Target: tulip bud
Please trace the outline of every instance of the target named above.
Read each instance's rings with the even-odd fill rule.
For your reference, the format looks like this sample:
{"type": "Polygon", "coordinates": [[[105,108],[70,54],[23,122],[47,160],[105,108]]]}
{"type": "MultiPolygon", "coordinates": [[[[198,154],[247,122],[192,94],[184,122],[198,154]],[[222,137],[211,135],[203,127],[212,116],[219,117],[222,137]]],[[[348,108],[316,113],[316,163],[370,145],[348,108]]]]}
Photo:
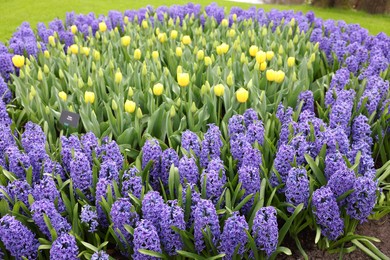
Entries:
{"type": "Polygon", "coordinates": [[[41,68],[39,68],[37,75],[37,79],[40,81],[42,81],[42,79],[43,77],[41,68]]]}
{"type": "Polygon", "coordinates": [[[179,86],[184,87],[185,87],[189,84],[190,80],[189,74],[187,73],[178,73],[177,75],[177,79],[179,86]]]}
{"type": "Polygon", "coordinates": [[[174,30],[172,30],[170,34],[170,38],[172,39],[176,39],[178,36],[178,31],[174,30]]]}
{"type": "Polygon", "coordinates": [[[163,93],[164,87],[161,83],[158,83],[154,85],[153,88],[153,94],[157,96],[159,96],[163,93]]]}
{"type": "Polygon", "coordinates": [[[158,60],[159,56],[159,52],[157,51],[153,51],[152,53],[152,57],[154,60],[158,60]]]}
{"type": "Polygon", "coordinates": [[[227,84],[229,87],[233,86],[234,82],[234,76],[232,71],[231,70],[227,77],[227,81],[226,79],[227,84]]]}
{"type": "Polygon", "coordinates": [[[214,86],[213,91],[214,89],[214,94],[218,97],[222,96],[224,93],[224,89],[225,87],[221,84],[217,84],[219,85],[214,86]]]}
{"type": "Polygon", "coordinates": [[[204,58],[204,51],[203,50],[199,50],[197,53],[197,59],[199,60],[203,60],[204,58]]]}
{"type": "Polygon", "coordinates": [[[78,30],[78,29],[76,25],[72,25],[71,28],[71,30],[72,34],[76,34],[78,30]]]}
{"type": "Polygon", "coordinates": [[[67,95],[64,91],[60,91],[62,92],[59,92],[58,97],[59,95],[60,99],[64,101],[65,103],[67,100],[67,95]]]}
{"type": "Polygon", "coordinates": [[[127,16],[125,16],[124,19],[123,19],[125,24],[128,24],[129,22],[129,17],[127,16]]]}
{"type": "Polygon", "coordinates": [[[259,67],[260,71],[265,71],[267,67],[267,62],[262,62],[259,67]]]}
{"type": "Polygon", "coordinates": [[[143,63],[142,72],[141,72],[143,76],[146,76],[148,71],[147,72],[147,68],[146,63],[143,63]]]}
{"type": "Polygon", "coordinates": [[[229,23],[230,22],[226,19],[222,19],[221,24],[223,27],[228,27],[229,23]]]}
{"type": "Polygon", "coordinates": [[[19,73],[19,77],[22,79],[26,78],[25,77],[25,75],[22,69],[21,71],[20,69],[19,73]]]}
{"type": "Polygon", "coordinates": [[[50,59],[50,55],[49,51],[45,50],[44,53],[44,57],[48,59],[49,57],[50,59]]]}
{"type": "Polygon", "coordinates": [[[176,110],[174,106],[172,105],[170,109],[170,116],[171,118],[175,116],[176,114],[176,110]]]}
{"type": "Polygon", "coordinates": [[[31,85],[30,88],[29,99],[32,100],[36,95],[36,91],[34,87],[34,86],[31,85]]]}
{"type": "Polygon", "coordinates": [[[205,66],[210,66],[212,63],[212,61],[210,57],[208,56],[207,55],[204,59],[205,66]]]}
{"type": "Polygon", "coordinates": [[[44,73],[47,74],[50,72],[49,68],[45,63],[44,68],[44,73]]]}
{"type": "Polygon", "coordinates": [[[288,31],[288,35],[291,36],[292,36],[293,32],[291,26],[288,31]]]}
{"type": "Polygon", "coordinates": [[[275,31],[278,36],[279,34],[280,36],[281,32],[279,25],[276,29],[276,31],[275,31]]]}
{"type": "Polygon", "coordinates": [[[80,88],[84,87],[84,83],[81,77],[79,78],[78,79],[78,87],[80,88]]]}
{"type": "Polygon", "coordinates": [[[250,56],[255,57],[257,54],[259,50],[257,49],[259,49],[258,46],[254,45],[253,45],[249,48],[249,52],[250,56]]]}
{"type": "Polygon", "coordinates": [[[267,29],[268,28],[264,27],[262,29],[262,36],[266,36],[268,33],[267,29]]]}
{"type": "Polygon", "coordinates": [[[266,71],[266,76],[267,80],[271,82],[274,81],[275,81],[276,73],[274,70],[271,69],[266,71]]]}
{"type": "Polygon", "coordinates": [[[63,69],[59,69],[59,78],[62,79],[64,78],[64,74],[62,70],[63,69]]]}
{"type": "Polygon", "coordinates": [[[284,54],[284,50],[283,45],[280,45],[279,48],[278,52],[280,55],[284,54]]]}
{"type": "Polygon", "coordinates": [[[267,55],[264,51],[258,51],[256,54],[256,61],[260,64],[266,61],[267,55]]]}
{"type": "Polygon", "coordinates": [[[120,72],[119,68],[115,74],[115,83],[120,84],[122,80],[123,77],[121,71],[120,72]]]}
{"type": "Polygon", "coordinates": [[[116,111],[118,108],[118,106],[115,100],[113,99],[112,98],[112,102],[111,106],[113,111],[116,111]]]}
{"type": "Polygon", "coordinates": [[[48,40],[49,44],[53,47],[56,45],[54,36],[50,35],[48,38],[48,40]]]}
{"type": "Polygon", "coordinates": [[[236,31],[234,29],[230,29],[228,32],[228,35],[230,38],[234,38],[236,34],[236,31]]]}
{"type": "Polygon", "coordinates": [[[105,32],[107,30],[107,26],[105,22],[100,22],[99,25],[99,31],[101,32],[105,32]]]}
{"type": "Polygon", "coordinates": [[[314,50],[313,48],[314,52],[317,52],[319,48],[319,42],[317,42],[314,46],[314,50]]]}
{"type": "Polygon", "coordinates": [[[274,52],[272,51],[267,51],[266,53],[266,57],[268,61],[272,60],[272,59],[274,56],[274,52]]]}
{"type": "Polygon", "coordinates": [[[126,100],[125,105],[125,111],[128,113],[132,113],[134,112],[136,107],[136,103],[134,101],[126,100]]]}
{"type": "Polygon", "coordinates": [[[95,96],[94,92],[86,91],[84,97],[84,99],[86,103],[90,103],[93,104],[95,100],[95,96]]]}
{"type": "Polygon", "coordinates": [[[182,55],[182,48],[180,47],[176,47],[176,49],[175,53],[177,57],[181,57],[182,55]]]}
{"type": "Polygon", "coordinates": [[[184,45],[188,45],[191,44],[192,40],[191,40],[190,36],[186,35],[184,37],[183,35],[182,42],[184,45]]]}
{"type": "Polygon", "coordinates": [[[245,103],[247,100],[249,96],[249,92],[243,88],[242,87],[240,88],[236,91],[236,97],[237,101],[241,103],[245,103]]]}
{"type": "Polygon", "coordinates": [[[282,58],[280,57],[282,56],[278,56],[277,66],[278,64],[278,66],[282,66],[283,62],[282,58]]]}
{"type": "Polygon", "coordinates": [[[79,49],[78,45],[74,44],[70,46],[69,49],[72,54],[78,54],[79,49]]]}
{"type": "Polygon", "coordinates": [[[103,69],[101,68],[99,68],[98,75],[101,79],[104,75],[103,69]]]}
{"type": "Polygon", "coordinates": [[[284,72],[279,70],[280,71],[275,72],[275,82],[278,83],[282,83],[285,77],[285,73],[284,72]]]}
{"type": "Polygon", "coordinates": [[[25,61],[25,57],[20,55],[14,55],[12,58],[13,65],[18,68],[20,68],[24,66],[25,61]]]}
{"type": "Polygon", "coordinates": [[[314,53],[312,53],[310,57],[310,61],[313,62],[314,62],[316,58],[316,54],[314,53]]]}
{"type": "Polygon", "coordinates": [[[225,43],[222,43],[221,46],[223,55],[224,54],[226,54],[227,53],[229,49],[229,45],[225,43]]]}
{"type": "Polygon", "coordinates": [[[293,39],[293,43],[296,44],[297,44],[299,39],[298,36],[299,35],[295,35],[293,39]]]}
{"type": "Polygon", "coordinates": [[[87,84],[89,87],[92,87],[93,83],[92,79],[89,75],[88,77],[87,84]]]}
{"type": "Polygon", "coordinates": [[[297,76],[295,70],[293,73],[293,77],[292,78],[293,82],[297,81],[297,76]]]}
{"type": "Polygon", "coordinates": [[[136,49],[134,52],[134,59],[139,60],[141,59],[141,56],[142,54],[140,49],[136,49]]]}
{"type": "Polygon", "coordinates": [[[143,29],[147,29],[149,26],[147,21],[145,20],[143,20],[141,24],[141,25],[143,29]]]}
{"type": "Polygon", "coordinates": [[[197,109],[195,102],[192,102],[192,104],[190,110],[193,114],[194,113],[198,110],[197,109]]]}
{"type": "Polygon", "coordinates": [[[143,115],[142,111],[140,107],[138,107],[136,114],[137,118],[140,119],[144,116],[143,115]]]}
{"type": "Polygon", "coordinates": [[[288,67],[293,67],[295,64],[295,57],[289,57],[287,61],[288,67]]]}
{"type": "Polygon", "coordinates": [[[121,45],[125,47],[129,46],[131,41],[131,37],[126,35],[126,36],[121,37],[121,45]]]}

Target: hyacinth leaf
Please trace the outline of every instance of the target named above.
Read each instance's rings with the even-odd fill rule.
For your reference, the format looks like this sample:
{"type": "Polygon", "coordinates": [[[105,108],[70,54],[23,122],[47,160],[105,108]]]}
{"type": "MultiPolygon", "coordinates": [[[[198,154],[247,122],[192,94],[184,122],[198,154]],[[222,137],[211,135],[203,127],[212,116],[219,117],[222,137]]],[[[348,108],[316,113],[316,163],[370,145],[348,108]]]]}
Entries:
{"type": "Polygon", "coordinates": [[[204,260],[208,258],[206,258],[201,256],[193,253],[181,250],[177,250],[176,252],[180,255],[186,257],[190,259],[199,260],[204,260]]]}
{"type": "Polygon", "coordinates": [[[87,248],[93,251],[93,252],[97,252],[98,250],[98,248],[91,244],[84,241],[80,241],[81,243],[82,244],[87,248]]]}
{"type": "Polygon", "coordinates": [[[223,258],[226,254],[224,253],[222,253],[215,256],[206,258],[209,260],[214,260],[223,258]]]}
{"type": "Polygon", "coordinates": [[[279,246],[275,251],[270,257],[270,259],[274,259],[276,258],[278,254],[282,253],[289,256],[293,254],[292,253],[290,249],[286,247],[279,246]]]}
{"type": "Polygon", "coordinates": [[[162,259],[167,259],[169,258],[165,255],[164,254],[149,250],[143,249],[139,249],[138,252],[140,252],[140,253],[154,257],[156,257],[162,259]]]}
{"type": "Polygon", "coordinates": [[[260,185],[260,187],[259,198],[256,204],[253,209],[252,214],[250,218],[248,223],[250,227],[251,227],[256,214],[258,210],[264,206],[264,197],[266,185],[266,182],[263,178],[260,185]]]}
{"type": "Polygon", "coordinates": [[[190,217],[191,211],[192,198],[192,194],[191,187],[189,186],[187,186],[186,193],[186,197],[185,214],[184,212],[185,216],[185,220],[187,223],[190,217]]]}
{"type": "Polygon", "coordinates": [[[172,164],[170,168],[168,179],[168,181],[169,195],[171,200],[175,199],[175,185],[176,187],[175,178],[175,174],[176,170],[174,165],[172,164]]]}
{"type": "MultiPolygon", "coordinates": [[[[359,240],[355,239],[354,239],[350,241],[366,254],[372,258],[373,259],[377,260],[381,260],[381,258],[360,242],[359,240]]],[[[387,259],[389,258],[384,258],[387,259]]]]}
{"type": "Polygon", "coordinates": [[[361,240],[365,246],[378,256],[383,260],[389,260],[390,258],[381,252],[373,243],[368,240],[364,239],[361,240]]]}
{"type": "Polygon", "coordinates": [[[8,213],[10,209],[9,210],[9,206],[8,203],[4,200],[0,200],[0,216],[2,217],[8,213]]]}
{"type": "Polygon", "coordinates": [[[304,155],[304,156],[309,165],[313,172],[317,181],[318,181],[321,186],[325,185],[327,182],[325,177],[323,173],[318,166],[311,156],[307,154],[304,155]]]}
{"type": "Polygon", "coordinates": [[[121,231],[117,228],[115,229],[116,235],[117,233],[120,237],[121,241],[124,241],[125,245],[124,247],[127,249],[130,249],[131,247],[129,243],[121,231]]]}
{"type": "MultiPolygon", "coordinates": [[[[283,242],[284,238],[285,237],[293,222],[293,221],[302,210],[305,204],[301,203],[295,209],[293,213],[288,219],[282,227],[279,232],[279,240],[278,245],[279,245],[283,242]]],[[[278,213],[279,215],[279,210],[278,213]]]]}
{"type": "Polygon", "coordinates": [[[49,245],[43,245],[41,244],[38,248],[38,250],[50,250],[51,248],[51,244],[49,245]]]}
{"type": "Polygon", "coordinates": [[[259,259],[258,251],[257,247],[253,238],[249,232],[249,231],[245,229],[246,235],[247,233],[249,247],[252,251],[255,259],[259,259]]]}
{"type": "Polygon", "coordinates": [[[338,253],[340,253],[340,258],[338,259],[342,259],[342,257],[344,254],[348,254],[356,250],[357,247],[354,245],[353,245],[349,247],[344,247],[330,250],[326,250],[331,254],[338,253]]]}
{"type": "Polygon", "coordinates": [[[321,237],[321,228],[317,226],[316,229],[315,243],[316,245],[319,241],[321,237]]]}
{"type": "Polygon", "coordinates": [[[353,240],[364,240],[376,242],[380,242],[380,240],[374,237],[365,236],[353,234],[349,233],[349,234],[342,238],[334,242],[330,245],[329,249],[334,249],[341,245],[345,243],[351,242],[353,240]]]}
{"type": "Polygon", "coordinates": [[[43,215],[44,221],[49,231],[51,236],[51,240],[54,241],[57,239],[58,235],[56,231],[53,227],[50,220],[46,214],[44,212],[43,215]]]}
{"type": "Polygon", "coordinates": [[[106,238],[109,236],[107,236],[109,233],[113,237],[115,241],[117,246],[118,246],[120,250],[124,252],[126,251],[124,247],[122,242],[120,240],[115,232],[112,227],[113,225],[112,223],[108,228],[108,232],[107,232],[106,238]]]}
{"type": "Polygon", "coordinates": [[[2,167],[0,165],[0,172],[2,172],[5,177],[11,182],[15,181],[16,180],[17,180],[16,176],[12,173],[6,170],[2,167]]]}
{"type": "MultiPolygon", "coordinates": [[[[73,219],[72,217],[72,231],[76,234],[78,234],[79,228],[79,219],[78,217],[74,217],[73,219]]],[[[73,216],[78,216],[78,205],[77,203],[74,207],[73,212],[73,216]]]]}
{"type": "Polygon", "coordinates": [[[232,209],[231,198],[230,190],[228,188],[225,193],[225,200],[226,208],[231,209],[232,209]]]}
{"type": "Polygon", "coordinates": [[[124,227],[127,232],[132,235],[134,235],[134,228],[131,226],[127,224],[125,224],[124,227]]]}
{"type": "Polygon", "coordinates": [[[361,151],[358,151],[356,155],[354,163],[350,168],[351,170],[356,172],[357,174],[359,163],[360,165],[361,154],[362,156],[361,151]]]}
{"type": "Polygon", "coordinates": [[[234,208],[234,211],[238,211],[252,198],[254,194],[253,193],[248,195],[234,208]]]}
{"type": "Polygon", "coordinates": [[[191,251],[195,251],[195,247],[193,242],[194,238],[194,236],[189,232],[185,230],[178,229],[177,227],[173,226],[172,225],[172,230],[173,230],[179,234],[186,248],[191,251]]]}
{"type": "Polygon", "coordinates": [[[354,189],[350,189],[352,190],[349,190],[342,194],[338,197],[337,197],[336,201],[339,202],[343,200],[349,196],[347,195],[349,195],[354,192],[354,189]]]}

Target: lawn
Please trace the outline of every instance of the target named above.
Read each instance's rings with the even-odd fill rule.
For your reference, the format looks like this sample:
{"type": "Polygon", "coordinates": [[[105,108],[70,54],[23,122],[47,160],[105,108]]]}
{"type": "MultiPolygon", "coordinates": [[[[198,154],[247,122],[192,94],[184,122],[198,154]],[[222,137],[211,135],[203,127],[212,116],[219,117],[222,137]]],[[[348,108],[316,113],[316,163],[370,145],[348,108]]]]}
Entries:
{"type": "MultiPolygon", "coordinates": [[[[122,0],[111,1],[105,0],[68,0],[64,1],[52,0],[43,0],[39,1],[31,0],[0,0],[0,41],[7,41],[15,30],[23,21],[28,21],[34,28],[38,22],[48,22],[57,17],[63,19],[65,18],[65,13],[71,11],[82,13],[94,12],[97,14],[106,14],[110,10],[118,10],[137,9],[145,6],[149,4],[156,7],[161,5],[162,3],[166,5],[181,4],[187,3],[189,1],[177,1],[168,0],[163,2],[155,0],[146,1],[142,0],[133,2],[122,0]]],[[[314,11],[317,17],[325,19],[345,20],[348,23],[358,23],[363,27],[367,28],[372,34],[376,34],[380,32],[384,32],[390,35],[390,17],[383,15],[371,15],[361,12],[337,9],[323,9],[305,5],[299,6],[267,5],[257,5],[267,11],[274,8],[286,10],[291,9],[305,13],[310,10],[314,11]]],[[[234,6],[240,6],[247,9],[251,4],[240,3],[218,0],[217,2],[227,8],[234,6]]],[[[203,7],[211,2],[207,0],[198,1],[203,7]]]]}

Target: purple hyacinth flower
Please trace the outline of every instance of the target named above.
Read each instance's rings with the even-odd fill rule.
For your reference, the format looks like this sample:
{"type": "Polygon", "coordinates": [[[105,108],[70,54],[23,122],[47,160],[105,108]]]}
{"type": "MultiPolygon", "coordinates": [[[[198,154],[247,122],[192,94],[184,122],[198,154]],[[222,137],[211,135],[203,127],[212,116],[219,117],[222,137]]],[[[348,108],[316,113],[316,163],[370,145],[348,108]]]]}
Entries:
{"type": "Polygon", "coordinates": [[[26,227],[19,221],[13,216],[7,214],[0,219],[0,239],[5,247],[15,259],[21,259],[24,257],[28,259],[36,259],[38,251],[39,243],[34,234],[31,230],[26,227]]]}
{"type": "Polygon", "coordinates": [[[99,178],[105,178],[111,180],[115,180],[118,184],[119,178],[119,172],[117,168],[117,164],[113,161],[110,159],[106,159],[108,160],[103,161],[102,165],[101,163],[99,174],[99,178]]]}
{"type": "Polygon", "coordinates": [[[137,176],[137,173],[139,173],[138,169],[134,166],[131,168],[123,174],[122,179],[122,196],[126,197],[130,196],[127,194],[130,193],[136,197],[140,199],[143,185],[142,187],[142,180],[141,176],[137,176]]]}
{"type": "Polygon", "coordinates": [[[234,115],[229,119],[228,124],[228,132],[231,139],[234,139],[236,134],[245,134],[245,121],[244,116],[240,115],[234,115]]]}
{"type": "Polygon", "coordinates": [[[301,111],[307,111],[314,114],[314,99],[312,91],[308,90],[300,93],[298,98],[299,102],[302,102],[303,104],[301,111]]]}
{"type": "Polygon", "coordinates": [[[262,161],[262,156],[261,152],[257,149],[252,147],[245,147],[244,153],[241,163],[240,161],[240,165],[250,166],[261,169],[262,161]]]}
{"type": "Polygon", "coordinates": [[[72,153],[75,152],[82,152],[82,150],[80,141],[77,136],[73,135],[72,135],[67,138],[65,136],[61,136],[61,156],[62,162],[66,171],[71,172],[70,167],[72,160],[72,153]]]}
{"type": "Polygon", "coordinates": [[[52,226],[58,235],[69,232],[71,229],[71,227],[67,220],[63,217],[61,215],[56,209],[54,203],[46,199],[42,199],[34,202],[31,206],[32,217],[35,223],[39,228],[41,232],[52,240],[51,234],[45,222],[44,217],[45,213],[48,218],[52,226]]]}
{"type": "Polygon", "coordinates": [[[203,236],[203,232],[207,232],[206,231],[207,226],[211,231],[212,241],[214,245],[218,244],[220,237],[220,229],[219,222],[216,210],[214,204],[210,200],[200,199],[200,201],[198,202],[194,212],[194,229],[195,247],[198,253],[199,253],[205,249],[205,244],[203,236]]]}
{"type": "Polygon", "coordinates": [[[199,172],[198,167],[194,158],[192,157],[188,157],[184,156],[180,159],[178,168],[180,177],[180,181],[183,186],[185,182],[191,183],[197,185],[197,184],[199,180],[199,172]]]}
{"type": "MultiPolygon", "coordinates": [[[[1,68],[0,70],[0,100],[1,100],[6,104],[10,102],[12,98],[12,93],[9,89],[6,83],[2,77],[1,76],[1,68]]],[[[0,63],[1,65],[1,60],[0,63]]]]}
{"type": "Polygon", "coordinates": [[[250,108],[246,110],[243,115],[245,123],[245,126],[248,127],[253,123],[259,121],[257,112],[254,109],[250,108]]]}
{"type": "Polygon", "coordinates": [[[241,133],[238,134],[235,134],[233,139],[232,137],[230,140],[230,149],[233,159],[240,161],[238,162],[242,161],[242,159],[244,155],[244,151],[250,147],[251,147],[251,145],[245,134],[241,133]]]}
{"type": "Polygon", "coordinates": [[[28,195],[32,193],[32,189],[30,185],[24,180],[16,180],[12,182],[11,182],[7,185],[7,189],[9,197],[14,200],[18,200],[22,202],[29,208],[28,195]]]}
{"type": "Polygon", "coordinates": [[[184,246],[180,236],[177,232],[172,229],[173,226],[181,230],[186,230],[186,224],[184,218],[184,210],[177,205],[177,200],[172,201],[167,201],[167,204],[162,207],[161,212],[161,236],[160,234],[162,244],[165,252],[167,252],[169,256],[177,255],[176,250],[182,250],[184,246]]]}
{"type": "Polygon", "coordinates": [[[92,184],[92,171],[87,157],[84,153],[77,151],[75,152],[74,153],[74,157],[72,161],[71,159],[70,166],[70,176],[73,181],[73,184],[76,189],[80,189],[82,191],[89,194],[89,190],[92,184]]]}
{"type": "Polygon", "coordinates": [[[150,170],[150,182],[153,189],[158,190],[160,186],[159,182],[161,169],[161,160],[162,150],[157,140],[156,139],[152,139],[146,141],[142,149],[142,169],[144,169],[150,161],[154,162],[150,170]]]}
{"type": "Polygon", "coordinates": [[[111,160],[111,161],[115,162],[118,171],[122,170],[124,160],[123,156],[118,145],[114,140],[108,143],[108,139],[104,138],[103,143],[100,147],[96,147],[96,156],[103,162],[111,160]]]}
{"type": "Polygon", "coordinates": [[[279,148],[276,154],[276,156],[274,162],[274,167],[275,169],[279,174],[283,183],[286,183],[287,177],[289,172],[292,167],[291,164],[294,162],[295,150],[292,146],[282,144],[279,148]]]}
{"type": "Polygon", "coordinates": [[[206,168],[210,160],[217,158],[220,158],[221,153],[221,149],[223,145],[221,132],[217,126],[213,124],[209,124],[208,127],[209,127],[205,135],[204,134],[204,139],[201,144],[201,146],[200,165],[204,168],[206,168]]]}
{"type": "MultiPolygon", "coordinates": [[[[304,207],[307,207],[309,199],[310,193],[310,187],[309,180],[307,176],[306,168],[294,168],[296,167],[290,169],[287,179],[286,184],[285,194],[287,202],[295,206],[297,206],[302,203],[304,204],[304,207]]],[[[294,208],[288,206],[288,212],[293,212],[294,208]]]]}
{"type": "Polygon", "coordinates": [[[37,149],[44,150],[45,148],[46,138],[45,134],[40,126],[29,121],[25,126],[25,130],[23,134],[21,139],[22,145],[26,153],[30,153],[30,151],[37,149]]]}
{"type": "Polygon", "coordinates": [[[122,236],[117,233],[117,228],[121,233],[128,244],[132,245],[132,235],[128,232],[126,230],[124,225],[128,225],[134,228],[139,219],[139,217],[128,198],[120,198],[112,205],[110,214],[113,225],[113,229],[123,244],[126,245],[125,241],[122,241],[122,236]]]}
{"type": "Polygon", "coordinates": [[[53,176],[45,176],[44,178],[35,184],[32,193],[33,196],[35,201],[38,201],[43,199],[47,199],[49,201],[53,203],[57,203],[57,207],[56,207],[60,213],[65,211],[65,206],[63,202],[59,191],[56,186],[56,184],[52,177],[53,176]]]}
{"type": "Polygon", "coordinates": [[[81,144],[83,153],[87,156],[90,162],[92,168],[93,162],[93,153],[96,149],[98,146],[98,140],[94,133],[92,132],[88,132],[81,137],[81,144]]]}
{"type": "Polygon", "coordinates": [[[96,252],[91,256],[91,260],[109,260],[109,256],[105,251],[101,250],[96,252]]]}
{"type": "MultiPolygon", "coordinates": [[[[103,210],[103,208],[100,203],[102,202],[103,198],[107,201],[107,191],[109,186],[111,186],[111,192],[113,193],[112,181],[105,178],[99,178],[99,179],[96,186],[96,196],[95,203],[98,216],[99,222],[103,227],[107,227],[108,225],[108,221],[106,215],[103,210]]],[[[112,196],[114,197],[114,193],[112,196]]]]}
{"type": "Polygon", "coordinates": [[[8,170],[13,173],[19,178],[17,179],[26,179],[26,172],[31,165],[30,160],[27,154],[21,152],[18,147],[14,146],[10,146],[5,150],[5,154],[8,159],[8,170]]]}
{"type": "Polygon", "coordinates": [[[134,254],[132,255],[133,259],[146,260],[153,260],[158,258],[142,254],[137,250],[144,249],[149,250],[160,253],[162,252],[159,238],[158,233],[154,225],[148,220],[141,219],[137,224],[137,226],[134,230],[134,254]]]}
{"type": "Polygon", "coordinates": [[[50,250],[50,259],[53,260],[74,260],[78,259],[79,250],[74,236],[66,233],[64,233],[61,235],[54,241],[50,250]]]}
{"type": "Polygon", "coordinates": [[[221,242],[219,248],[220,253],[226,253],[225,259],[232,259],[234,252],[238,246],[237,256],[243,257],[243,255],[246,249],[245,249],[248,239],[247,235],[245,231],[246,229],[248,232],[249,228],[248,224],[246,221],[244,216],[240,216],[238,212],[234,212],[233,215],[228,218],[225,223],[221,237],[221,242]]]}
{"type": "Polygon", "coordinates": [[[83,223],[87,225],[89,229],[88,228],[88,232],[92,233],[98,230],[97,229],[97,228],[99,225],[98,221],[98,217],[96,209],[93,208],[89,205],[87,204],[82,207],[80,217],[81,223],[83,223]]]}
{"type": "Polygon", "coordinates": [[[254,144],[256,141],[259,145],[263,145],[264,141],[264,127],[262,122],[260,121],[254,121],[254,122],[248,125],[247,134],[246,132],[247,140],[250,142],[248,143],[254,144]]]}
{"type": "Polygon", "coordinates": [[[254,167],[252,166],[242,165],[239,169],[238,171],[239,181],[242,185],[242,189],[246,190],[245,191],[243,198],[253,193],[253,197],[243,206],[242,211],[245,215],[249,212],[253,205],[254,198],[254,194],[260,190],[261,181],[259,168],[254,167]]]}
{"type": "MultiPolygon", "coordinates": [[[[346,192],[352,189],[356,180],[355,173],[347,168],[343,168],[336,170],[331,176],[327,184],[327,186],[331,189],[333,193],[336,198],[340,196],[346,192]]],[[[344,205],[346,201],[345,199],[339,202],[341,203],[338,205],[344,205]]]]}
{"type": "Polygon", "coordinates": [[[167,148],[169,149],[164,150],[161,156],[161,174],[162,182],[164,185],[168,185],[168,180],[171,166],[174,165],[172,166],[178,167],[179,163],[179,157],[175,150],[171,148],[167,148]]]}
{"type": "Polygon", "coordinates": [[[316,219],[317,224],[321,227],[321,233],[331,240],[336,240],[343,232],[344,227],[344,223],[340,216],[340,211],[336,201],[336,199],[332,191],[329,187],[323,186],[313,192],[312,199],[312,209],[316,219]]]}
{"type": "Polygon", "coordinates": [[[367,218],[371,213],[376,203],[377,195],[378,188],[376,183],[372,179],[362,176],[364,177],[358,177],[355,181],[353,185],[353,189],[354,189],[353,193],[349,195],[346,199],[347,209],[346,207],[347,214],[356,219],[360,221],[361,223],[367,220],[367,218]]]}
{"type": "Polygon", "coordinates": [[[189,130],[187,130],[182,133],[181,144],[182,144],[182,148],[186,150],[189,154],[190,153],[191,149],[198,158],[200,155],[201,148],[200,147],[200,143],[197,135],[191,131],[189,130]]]}
{"type": "Polygon", "coordinates": [[[337,152],[331,152],[326,154],[325,161],[325,168],[324,172],[326,177],[328,181],[334,173],[339,170],[347,170],[347,166],[345,160],[344,160],[342,155],[340,152],[336,151],[337,152]]]}
{"type": "Polygon", "coordinates": [[[143,201],[142,202],[142,210],[143,218],[150,221],[155,226],[157,231],[159,232],[161,231],[160,224],[161,214],[161,210],[164,204],[163,198],[161,196],[158,192],[154,191],[149,191],[144,197],[143,201]]]}
{"type": "Polygon", "coordinates": [[[271,206],[267,207],[264,207],[258,210],[253,221],[252,230],[252,237],[254,238],[257,248],[266,252],[267,256],[270,256],[276,250],[278,242],[278,229],[276,209],[271,206]]]}

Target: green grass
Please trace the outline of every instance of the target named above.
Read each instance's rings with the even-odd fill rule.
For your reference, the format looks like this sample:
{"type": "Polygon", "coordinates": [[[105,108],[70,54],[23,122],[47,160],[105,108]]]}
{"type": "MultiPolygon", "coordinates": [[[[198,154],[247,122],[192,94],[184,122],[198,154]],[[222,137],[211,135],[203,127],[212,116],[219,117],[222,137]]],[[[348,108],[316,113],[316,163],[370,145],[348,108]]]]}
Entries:
{"type": "MultiPolygon", "coordinates": [[[[94,12],[97,14],[107,14],[109,10],[116,10],[123,11],[129,9],[137,9],[145,6],[149,4],[156,7],[160,5],[184,4],[189,1],[171,0],[164,1],[152,0],[146,1],[142,0],[136,1],[114,0],[116,1],[102,0],[13,0],[0,0],[0,41],[7,41],[15,30],[23,21],[28,21],[35,29],[37,22],[43,22],[47,23],[57,17],[61,19],[65,19],[65,13],[71,11],[78,13],[83,13],[94,12]]],[[[344,20],[348,23],[358,23],[369,30],[371,34],[376,34],[382,31],[390,35],[390,17],[383,15],[370,15],[363,12],[359,12],[350,10],[315,8],[307,5],[295,6],[269,5],[257,5],[268,11],[274,8],[286,10],[291,9],[305,13],[310,10],[313,10],[317,16],[326,19],[344,20]]],[[[221,0],[217,0],[218,4],[229,8],[233,6],[239,6],[243,8],[249,8],[251,4],[238,3],[221,0]]],[[[202,0],[197,2],[204,6],[210,3],[210,0],[202,0]]]]}

